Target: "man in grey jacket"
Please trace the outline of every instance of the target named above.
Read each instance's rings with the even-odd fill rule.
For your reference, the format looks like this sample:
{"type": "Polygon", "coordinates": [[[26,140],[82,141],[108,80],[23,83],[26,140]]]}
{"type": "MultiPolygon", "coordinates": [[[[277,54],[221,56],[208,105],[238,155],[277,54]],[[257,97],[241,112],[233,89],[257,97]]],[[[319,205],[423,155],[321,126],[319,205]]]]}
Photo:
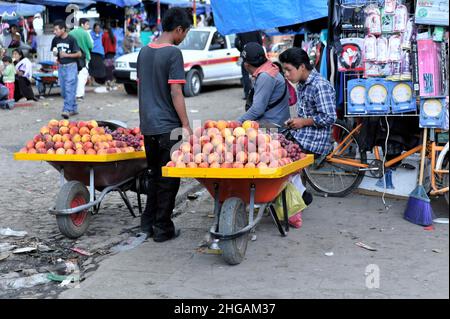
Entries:
{"type": "Polygon", "coordinates": [[[244,48],[241,55],[245,67],[252,76],[254,80],[254,88],[250,91],[247,103],[248,109],[245,114],[238,119],[241,122],[248,120],[268,122],[277,124],[281,126],[290,118],[289,104],[289,91],[286,84],[286,80],[279,71],[279,68],[266,58],[265,52],[262,46],[256,43],[248,43],[244,48]]]}

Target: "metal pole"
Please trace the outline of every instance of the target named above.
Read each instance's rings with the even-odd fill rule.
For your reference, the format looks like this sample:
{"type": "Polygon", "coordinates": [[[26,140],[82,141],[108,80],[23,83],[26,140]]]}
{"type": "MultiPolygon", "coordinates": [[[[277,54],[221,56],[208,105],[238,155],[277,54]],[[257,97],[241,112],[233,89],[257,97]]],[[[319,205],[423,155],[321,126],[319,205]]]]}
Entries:
{"type": "Polygon", "coordinates": [[[159,27],[161,23],[161,15],[160,0],[157,0],[157,26],[159,27]]]}
{"type": "Polygon", "coordinates": [[[193,19],[194,27],[198,26],[197,25],[196,9],[196,0],[193,0],[193,19]]]}

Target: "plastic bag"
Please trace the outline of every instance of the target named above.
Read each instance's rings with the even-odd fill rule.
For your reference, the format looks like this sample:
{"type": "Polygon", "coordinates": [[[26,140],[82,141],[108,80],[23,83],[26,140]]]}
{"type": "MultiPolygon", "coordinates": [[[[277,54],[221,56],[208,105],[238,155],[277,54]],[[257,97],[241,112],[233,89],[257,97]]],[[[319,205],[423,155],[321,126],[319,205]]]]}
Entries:
{"type": "MultiPolygon", "coordinates": [[[[307,207],[303,199],[301,194],[298,190],[292,183],[288,183],[285,189],[286,194],[286,198],[288,213],[288,218],[300,212],[307,207]]],[[[274,206],[279,220],[284,220],[283,204],[282,199],[282,192],[275,201],[274,206]]]]}

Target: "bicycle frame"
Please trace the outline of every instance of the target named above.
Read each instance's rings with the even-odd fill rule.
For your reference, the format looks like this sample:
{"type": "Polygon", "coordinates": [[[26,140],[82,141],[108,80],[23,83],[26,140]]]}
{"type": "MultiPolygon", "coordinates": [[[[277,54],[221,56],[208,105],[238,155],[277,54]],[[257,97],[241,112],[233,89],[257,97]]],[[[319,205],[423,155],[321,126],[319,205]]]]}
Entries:
{"type": "MultiPolygon", "coordinates": [[[[358,168],[365,171],[373,169],[375,170],[378,168],[370,168],[369,164],[357,160],[344,158],[339,158],[350,146],[352,142],[351,138],[360,132],[363,124],[358,124],[338,145],[326,158],[326,161],[331,163],[342,164],[358,168]]],[[[431,149],[427,157],[431,160],[431,177],[432,195],[437,195],[449,192],[449,186],[439,189],[436,183],[436,174],[449,174],[449,170],[436,169],[436,152],[441,152],[446,147],[438,146],[434,141],[428,145],[428,149],[431,149]]],[[[391,167],[406,158],[422,150],[422,146],[421,144],[384,163],[385,168],[391,167]]],[[[375,146],[373,150],[376,160],[382,160],[380,155],[379,146],[375,146]]]]}

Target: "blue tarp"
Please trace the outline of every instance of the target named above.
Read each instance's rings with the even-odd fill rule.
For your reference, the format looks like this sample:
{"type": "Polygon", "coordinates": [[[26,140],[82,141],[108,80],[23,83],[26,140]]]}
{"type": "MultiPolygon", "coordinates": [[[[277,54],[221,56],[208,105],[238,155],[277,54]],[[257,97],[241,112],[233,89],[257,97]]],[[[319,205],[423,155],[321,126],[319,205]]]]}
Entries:
{"type": "Polygon", "coordinates": [[[96,0],[99,2],[103,2],[112,4],[120,7],[135,6],[141,3],[141,1],[139,0],[96,0]]]}
{"type": "Polygon", "coordinates": [[[75,4],[82,8],[92,4],[95,4],[95,1],[87,0],[22,0],[21,2],[31,3],[38,4],[46,6],[66,6],[71,4],[75,4]]]}
{"type": "Polygon", "coordinates": [[[267,29],[301,23],[329,16],[328,15],[328,9],[327,0],[225,0],[211,0],[211,4],[214,15],[215,24],[220,32],[225,35],[236,33],[267,29]]]}
{"type": "Polygon", "coordinates": [[[20,3],[0,2],[0,15],[5,15],[3,14],[11,15],[14,13],[18,16],[32,16],[37,13],[39,12],[39,13],[45,10],[45,7],[41,5],[37,5],[20,3]]]}

